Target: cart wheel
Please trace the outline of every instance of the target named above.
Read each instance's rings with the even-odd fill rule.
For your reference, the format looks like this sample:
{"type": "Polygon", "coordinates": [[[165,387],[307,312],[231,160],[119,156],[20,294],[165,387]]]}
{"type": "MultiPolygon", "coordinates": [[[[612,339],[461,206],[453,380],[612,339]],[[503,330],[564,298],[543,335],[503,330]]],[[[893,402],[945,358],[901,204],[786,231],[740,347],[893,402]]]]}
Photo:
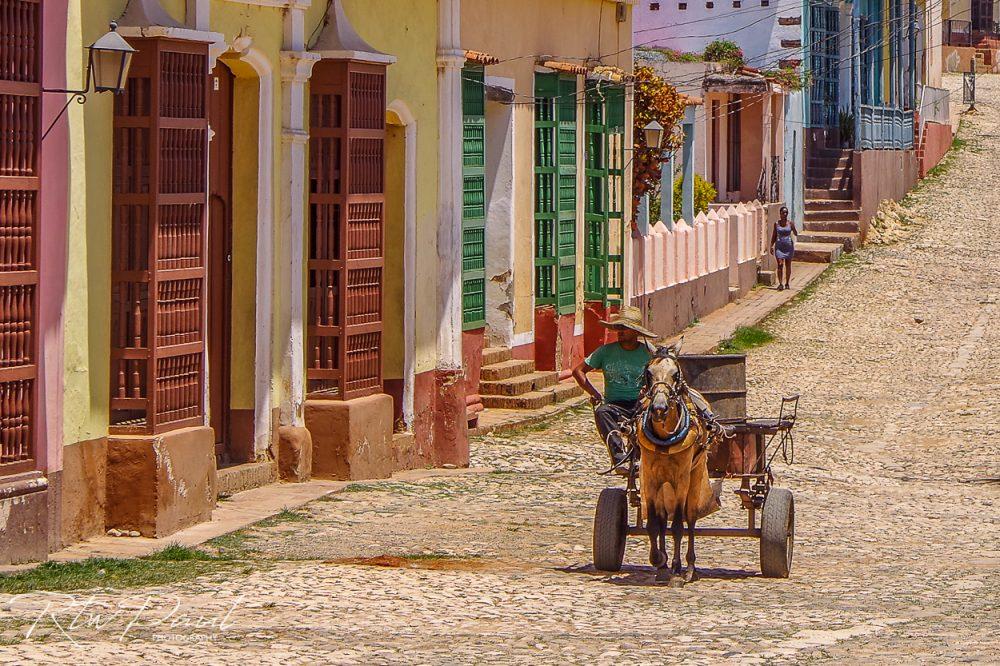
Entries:
{"type": "Polygon", "coordinates": [[[600,493],[595,514],[593,538],[593,555],[595,567],[599,570],[616,572],[621,569],[625,550],[628,525],[627,491],[620,488],[606,488],[600,493]]]}
{"type": "Polygon", "coordinates": [[[792,492],[786,489],[772,488],[768,493],[762,510],[760,548],[760,565],[763,576],[771,578],[787,578],[791,568],[794,540],[794,502],[792,492]]]}

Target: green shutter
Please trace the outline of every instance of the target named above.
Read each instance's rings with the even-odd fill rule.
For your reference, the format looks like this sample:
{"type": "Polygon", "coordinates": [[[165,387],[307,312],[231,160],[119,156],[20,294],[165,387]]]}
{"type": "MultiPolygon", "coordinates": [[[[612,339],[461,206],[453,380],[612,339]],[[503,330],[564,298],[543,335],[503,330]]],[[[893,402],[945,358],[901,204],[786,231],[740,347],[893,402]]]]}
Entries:
{"type": "Polygon", "coordinates": [[[560,313],[574,312],[576,307],[576,276],[577,136],[576,77],[553,74],[536,74],[535,89],[535,264],[536,271],[535,300],[537,305],[555,305],[560,313]]]}
{"type": "Polygon", "coordinates": [[[585,246],[585,273],[584,288],[586,300],[620,304],[622,296],[622,262],[624,237],[624,125],[625,107],[624,88],[591,81],[586,90],[586,105],[587,113],[585,133],[587,145],[586,165],[585,246]]]}
{"type": "Polygon", "coordinates": [[[463,69],[462,94],[463,124],[463,197],[462,220],[463,248],[462,284],[463,330],[478,329],[485,325],[485,220],[486,216],[485,185],[485,104],[484,71],[482,67],[467,66],[463,69]]]}

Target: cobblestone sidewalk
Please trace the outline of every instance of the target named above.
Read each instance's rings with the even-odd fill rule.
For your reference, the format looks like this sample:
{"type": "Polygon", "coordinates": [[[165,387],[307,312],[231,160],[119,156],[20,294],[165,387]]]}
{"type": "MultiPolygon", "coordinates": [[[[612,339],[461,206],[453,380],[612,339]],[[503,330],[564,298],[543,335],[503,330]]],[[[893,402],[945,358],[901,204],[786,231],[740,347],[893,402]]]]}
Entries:
{"type": "MultiPolygon", "coordinates": [[[[623,573],[603,575],[590,566],[591,521],[598,491],[613,481],[595,474],[604,463],[586,410],[571,411],[548,425],[475,440],[472,470],[443,474],[417,473],[385,482],[358,484],[306,506],[298,520],[255,529],[240,544],[258,566],[246,576],[212,577],[156,589],[96,593],[92,599],[113,608],[137,606],[148,597],[148,613],[123,633],[124,619],[111,613],[68,629],[67,601],[47,608],[42,599],[4,599],[4,663],[240,663],[636,663],[997,663],[1000,659],[1000,289],[997,171],[1000,167],[1000,77],[980,78],[980,113],[968,122],[969,145],[940,179],[926,184],[913,197],[913,209],[925,219],[896,244],[860,251],[856,260],[833,272],[811,297],[769,323],[778,340],[748,355],[753,413],[771,412],[780,394],[802,393],[795,465],[777,464],[777,484],[796,493],[796,548],[792,576],[785,581],[760,578],[754,541],[701,539],[698,552],[703,578],[678,590],[654,586],[641,539],[631,540],[623,573]],[[24,641],[24,631],[42,613],[37,632],[24,641]],[[380,567],[357,559],[383,556],[380,567]]],[[[730,495],[712,524],[734,524],[744,516],[730,495]]]]}

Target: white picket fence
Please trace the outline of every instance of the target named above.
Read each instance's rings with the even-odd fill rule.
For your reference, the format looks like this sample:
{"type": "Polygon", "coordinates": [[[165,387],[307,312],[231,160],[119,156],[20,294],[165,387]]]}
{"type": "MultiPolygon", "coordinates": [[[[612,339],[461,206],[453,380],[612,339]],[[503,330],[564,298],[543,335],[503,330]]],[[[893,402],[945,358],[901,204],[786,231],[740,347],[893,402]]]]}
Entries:
{"type": "Polygon", "coordinates": [[[769,245],[767,211],[757,200],[725,207],[715,207],[707,213],[699,213],[691,223],[679,218],[671,231],[661,221],[652,226],[648,235],[633,237],[632,294],[636,296],[653,293],[662,289],[694,280],[705,275],[728,268],[733,277],[738,265],[758,258],[767,253],[769,245]]]}

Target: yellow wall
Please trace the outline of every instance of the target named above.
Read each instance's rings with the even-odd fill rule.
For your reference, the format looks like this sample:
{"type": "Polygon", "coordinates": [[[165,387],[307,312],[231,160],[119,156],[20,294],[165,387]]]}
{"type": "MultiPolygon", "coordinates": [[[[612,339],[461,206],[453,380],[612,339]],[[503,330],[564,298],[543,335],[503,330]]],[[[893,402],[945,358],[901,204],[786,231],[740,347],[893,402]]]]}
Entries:
{"type": "MultiPolygon", "coordinates": [[[[111,187],[113,139],[112,97],[108,94],[91,94],[84,106],[71,105],[69,112],[71,146],[68,293],[65,314],[65,371],[64,440],[66,444],[107,435],[109,422],[111,222],[111,187]]],[[[238,61],[229,63],[237,76],[234,143],[235,148],[233,205],[234,219],[232,408],[242,409],[254,407],[255,309],[259,87],[255,72],[248,64],[238,61]]],[[[280,53],[283,39],[283,12],[277,8],[257,8],[220,0],[212,3],[212,30],[224,34],[228,42],[241,33],[253,37],[252,47],[265,55],[273,72],[273,127],[267,129],[273,136],[275,174],[280,167],[281,129],[280,53]]],[[[126,0],[74,0],[69,8],[67,58],[70,87],[83,85],[86,47],[107,31],[108,22],[122,14],[126,0]]],[[[185,0],[161,0],[161,4],[176,20],[184,21],[185,0]]],[[[275,175],[273,197],[277,201],[281,180],[275,175]]],[[[283,311],[279,295],[275,302],[276,311],[283,311]]],[[[280,221],[280,209],[275,205],[275,222],[280,221]]],[[[275,237],[288,236],[275,227],[275,237]]]]}
{"type": "MultiPolygon", "coordinates": [[[[483,51],[506,61],[486,68],[487,75],[514,78],[517,107],[515,117],[514,161],[515,217],[514,298],[515,333],[527,332],[533,328],[532,295],[534,212],[532,187],[534,139],[532,98],[534,90],[535,55],[544,54],[558,60],[580,64],[595,64],[600,55],[602,63],[632,71],[632,38],[631,7],[628,7],[628,20],[619,24],[615,17],[615,2],[606,0],[511,0],[462,0],[462,47],[468,50],[483,51]]],[[[577,303],[582,303],[583,257],[582,249],[584,197],[578,194],[578,210],[577,303]]],[[[578,147],[583,147],[583,106],[578,111],[578,147]]],[[[577,90],[582,90],[582,78],[577,90]]],[[[578,172],[583,177],[582,165],[578,172]]]]}
{"type": "MultiPolygon", "coordinates": [[[[344,10],[357,32],[375,48],[397,57],[397,62],[388,67],[387,84],[387,105],[396,100],[402,101],[417,121],[416,157],[416,223],[415,354],[415,373],[431,370],[436,366],[437,316],[437,261],[438,147],[437,28],[437,3],[426,0],[344,0],[344,10]]],[[[306,33],[311,34],[326,9],[326,2],[315,2],[307,14],[306,33]]],[[[394,305],[386,298],[386,307],[403,308],[402,300],[394,305]]]]}

